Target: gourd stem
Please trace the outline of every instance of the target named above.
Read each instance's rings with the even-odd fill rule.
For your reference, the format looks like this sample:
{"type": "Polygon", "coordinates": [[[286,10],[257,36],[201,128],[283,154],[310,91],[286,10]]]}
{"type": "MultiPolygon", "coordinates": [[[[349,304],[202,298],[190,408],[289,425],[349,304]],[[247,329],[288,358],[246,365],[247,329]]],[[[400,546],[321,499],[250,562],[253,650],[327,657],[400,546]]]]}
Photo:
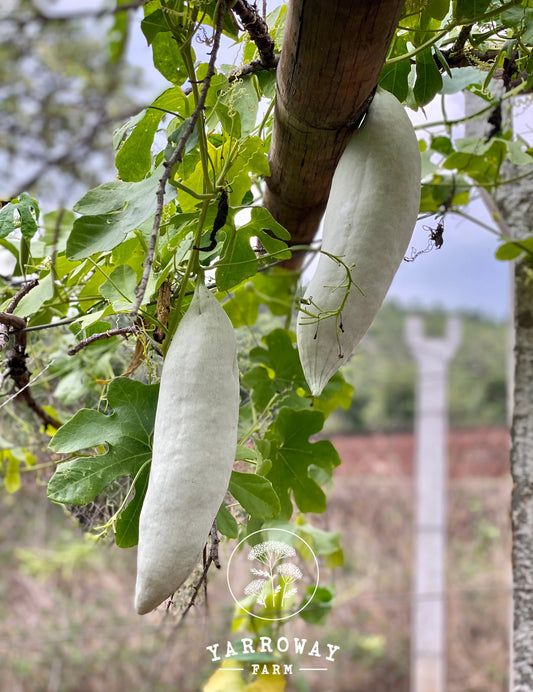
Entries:
{"type": "Polygon", "coordinates": [[[202,205],[200,215],[198,227],[191,252],[180,287],[177,298],[170,315],[166,337],[162,345],[162,351],[165,356],[177,327],[183,301],[187,288],[189,280],[194,271],[198,272],[199,268],[198,263],[199,252],[195,248],[199,246],[202,233],[210,201],[209,199],[205,199],[202,205]]]}

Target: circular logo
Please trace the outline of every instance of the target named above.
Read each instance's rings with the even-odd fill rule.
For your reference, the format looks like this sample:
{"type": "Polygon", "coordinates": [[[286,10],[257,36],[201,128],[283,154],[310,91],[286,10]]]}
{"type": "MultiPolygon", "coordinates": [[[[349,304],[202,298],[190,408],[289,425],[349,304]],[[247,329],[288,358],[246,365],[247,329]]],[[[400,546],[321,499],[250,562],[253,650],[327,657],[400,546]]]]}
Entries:
{"type": "Polygon", "coordinates": [[[231,595],[241,609],[253,617],[264,620],[284,620],[295,616],[309,605],[317,591],[319,580],[319,570],[318,561],[313,551],[307,542],[295,533],[286,529],[270,528],[253,532],[240,541],[231,554],[227,567],[227,582],[231,595]]]}

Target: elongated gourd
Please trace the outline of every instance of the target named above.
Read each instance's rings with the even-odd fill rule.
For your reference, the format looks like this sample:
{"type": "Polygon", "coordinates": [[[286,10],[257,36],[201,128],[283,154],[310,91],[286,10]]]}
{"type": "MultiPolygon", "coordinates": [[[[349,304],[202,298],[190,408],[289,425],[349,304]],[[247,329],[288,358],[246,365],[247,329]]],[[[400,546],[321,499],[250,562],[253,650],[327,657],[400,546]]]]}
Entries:
{"type": "Polygon", "coordinates": [[[421,165],[419,148],[414,130],[402,105],[391,93],[378,91],[360,128],[354,133],[340,159],[335,172],[324,218],[322,250],[315,273],[306,289],[298,317],[297,343],[305,377],[313,395],[318,396],[332,376],[351,354],[368,329],[381,305],[409,244],[419,211],[421,165]]]}
{"type": "Polygon", "coordinates": [[[140,513],[135,608],[140,615],[149,612],[170,596],[186,579],[197,564],[211,527],[228,487],[236,450],[239,403],[239,384],[234,330],[224,310],[203,284],[199,282],[189,308],[180,323],[166,355],[161,378],[154,430],[152,462],[146,496],[140,513]]]}

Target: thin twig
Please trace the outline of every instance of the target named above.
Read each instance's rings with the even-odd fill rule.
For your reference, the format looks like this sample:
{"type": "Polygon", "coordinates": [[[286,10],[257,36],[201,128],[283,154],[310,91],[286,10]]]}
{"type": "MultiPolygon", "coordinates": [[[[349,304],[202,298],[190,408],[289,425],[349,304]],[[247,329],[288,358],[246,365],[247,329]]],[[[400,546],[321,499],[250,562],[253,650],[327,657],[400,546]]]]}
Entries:
{"type": "MultiPolygon", "coordinates": [[[[19,330],[25,327],[26,323],[25,319],[12,314],[22,298],[33,288],[38,284],[38,280],[33,280],[24,284],[13,298],[7,307],[5,312],[0,312],[0,351],[6,348],[9,341],[9,328],[19,330]]],[[[25,339],[24,337],[22,352],[25,350],[25,339]]]]}
{"type": "Polygon", "coordinates": [[[201,575],[198,581],[194,584],[193,589],[193,593],[189,602],[185,609],[182,613],[179,620],[178,625],[180,625],[184,620],[186,616],[193,606],[194,605],[202,587],[206,582],[207,578],[207,574],[210,567],[213,562],[212,558],[209,556],[206,561],[201,575]]]}
{"type": "Polygon", "coordinates": [[[28,385],[20,390],[19,395],[25,401],[28,406],[43,422],[47,426],[49,425],[56,429],[60,428],[62,424],[60,421],[53,416],[47,413],[34,398],[28,385]]]}
{"type": "Polygon", "coordinates": [[[266,67],[263,62],[259,59],[254,60],[242,66],[236,68],[228,74],[228,81],[231,82],[241,77],[270,69],[274,69],[278,66],[280,55],[278,54],[274,54],[273,64],[266,67]]]}
{"type": "Polygon", "coordinates": [[[210,542],[209,549],[204,548],[204,557],[203,570],[201,575],[197,582],[193,585],[193,593],[187,606],[181,615],[178,625],[181,624],[189,611],[195,603],[202,588],[204,589],[204,596],[207,603],[207,575],[210,567],[213,563],[220,570],[220,563],[218,551],[219,539],[218,532],[216,528],[216,520],[215,520],[210,531],[209,536],[210,542]]]}
{"type": "Polygon", "coordinates": [[[74,355],[87,346],[99,340],[107,339],[116,336],[134,334],[138,332],[139,328],[136,326],[124,326],[126,327],[114,328],[101,333],[97,333],[83,339],[79,342],[75,346],[68,350],[67,354],[71,356],[74,355]]]}
{"type": "Polygon", "coordinates": [[[38,285],[38,281],[36,278],[25,283],[22,287],[13,298],[6,309],[6,313],[12,313],[16,308],[22,298],[34,288],[38,285]]]}
{"type": "Polygon", "coordinates": [[[181,162],[186,143],[193,131],[204,107],[212,76],[214,75],[216,59],[220,43],[220,38],[222,33],[224,14],[226,10],[225,2],[220,2],[211,54],[206,74],[203,81],[203,86],[198,101],[187,126],[177,145],[175,150],[169,160],[163,163],[164,171],[156,194],[157,205],[146,258],[143,271],[143,275],[137,288],[135,302],[129,317],[136,317],[144,298],[155,254],[155,250],[161,221],[166,186],[172,174],[172,170],[177,163],[181,162]]]}
{"type": "Polygon", "coordinates": [[[30,389],[30,373],[27,368],[26,363],[27,356],[26,352],[27,338],[24,330],[26,319],[12,314],[23,297],[39,284],[38,280],[34,279],[25,283],[9,303],[5,313],[0,313],[0,350],[6,347],[9,340],[9,327],[14,329],[14,348],[6,352],[8,360],[8,373],[18,391],[14,398],[22,398],[43,422],[46,426],[50,425],[57,429],[61,426],[61,422],[47,412],[36,402],[30,389]]]}

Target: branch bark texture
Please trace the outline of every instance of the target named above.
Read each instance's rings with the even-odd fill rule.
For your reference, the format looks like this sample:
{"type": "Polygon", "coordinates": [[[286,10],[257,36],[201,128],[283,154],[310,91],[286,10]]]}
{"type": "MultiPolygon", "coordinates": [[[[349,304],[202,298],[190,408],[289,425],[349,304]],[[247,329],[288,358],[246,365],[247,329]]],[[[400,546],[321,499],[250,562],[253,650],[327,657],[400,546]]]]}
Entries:
{"type": "Polygon", "coordinates": [[[263,203],[278,221],[290,231],[293,244],[306,243],[313,238],[325,208],[335,167],[350,135],[359,123],[372,98],[389,45],[404,5],[403,0],[292,0],[289,5],[281,57],[277,73],[276,103],[270,154],[271,175],[268,181],[263,203]]]}
{"type": "MultiPolygon", "coordinates": [[[[530,692],[533,688],[533,451],[533,265],[525,259],[516,263],[514,278],[514,334],[515,338],[514,359],[514,384],[512,426],[511,471],[513,482],[511,512],[513,544],[512,549],[513,591],[512,691],[517,692],[530,692]]],[[[523,239],[533,234],[533,178],[523,178],[519,183],[503,186],[501,194],[497,195],[498,205],[515,240],[523,239]]],[[[524,171],[508,166],[505,177],[513,177],[524,171]]]]}

